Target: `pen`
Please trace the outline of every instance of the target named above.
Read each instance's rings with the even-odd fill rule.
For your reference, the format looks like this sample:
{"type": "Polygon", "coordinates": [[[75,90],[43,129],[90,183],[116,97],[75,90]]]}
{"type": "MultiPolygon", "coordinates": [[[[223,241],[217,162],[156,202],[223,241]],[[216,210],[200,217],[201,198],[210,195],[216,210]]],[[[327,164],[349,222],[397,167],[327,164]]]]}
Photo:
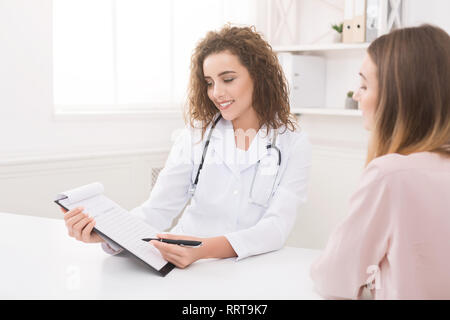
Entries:
{"type": "Polygon", "coordinates": [[[145,241],[147,242],[153,240],[162,242],[172,244],[187,246],[198,246],[202,244],[202,242],[201,241],[183,240],[162,239],[160,238],[145,238],[140,240],[145,241]]]}

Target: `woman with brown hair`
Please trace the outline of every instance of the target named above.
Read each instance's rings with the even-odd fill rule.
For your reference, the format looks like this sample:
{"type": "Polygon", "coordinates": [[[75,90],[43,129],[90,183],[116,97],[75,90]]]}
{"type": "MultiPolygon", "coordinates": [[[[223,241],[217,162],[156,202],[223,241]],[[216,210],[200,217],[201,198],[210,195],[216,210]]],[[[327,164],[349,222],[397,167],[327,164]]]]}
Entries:
{"type": "MultiPolygon", "coordinates": [[[[305,201],[311,153],[306,135],[298,129],[294,118],[290,113],[287,83],[277,58],[270,46],[254,28],[227,26],[217,32],[210,32],[198,44],[192,56],[186,116],[189,124],[176,140],[164,168],[160,174],[148,200],[130,212],[159,230],[168,230],[187,202],[191,200],[170,234],[158,234],[159,238],[171,240],[193,240],[203,242],[201,247],[187,247],[156,241],[150,241],[161,253],[164,258],[178,267],[183,268],[200,259],[237,257],[238,259],[279,249],[283,246],[294,223],[299,205],[305,201]]],[[[85,242],[103,241],[99,236],[91,232],[95,222],[83,216],[82,212],[74,210],[64,215],[70,235],[85,242]]],[[[103,248],[111,253],[119,252],[111,244],[103,243],[103,248]]]]}
{"type": "Polygon", "coordinates": [[[350,200],[350,215],[333,232],[323,254],[312,266],[311,275],[319,292],[328,298],[362,298],[369,292],[374,299],[450,299],[450,79],[450,37],[444,30],[428,25],[422,26],[396,30],[375,40],[368,49],[368,53],[360,69],[361,86],[354,97],[363,113],[364,125],[371,133],[366,168],[362,176],[359,187],[350,200]]]}

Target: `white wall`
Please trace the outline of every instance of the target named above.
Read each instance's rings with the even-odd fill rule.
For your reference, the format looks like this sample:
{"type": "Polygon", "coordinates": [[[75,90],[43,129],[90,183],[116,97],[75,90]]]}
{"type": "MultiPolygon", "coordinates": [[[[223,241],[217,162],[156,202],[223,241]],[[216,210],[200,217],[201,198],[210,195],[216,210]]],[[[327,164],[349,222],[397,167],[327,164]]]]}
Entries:
{"type": "Polygon", "coordinates": [[[287,241],[288,245],[309,248],[320,249],[324,247],[332,230],[348,214],[348,202],[351,195],[358,185],[359,178],[364,167],[367,147],[368,133],[362,126],[362,117],[356,116],[328,115],[301,115],[299,121],[301,127],[308,133],[312,146],[312,163],[307,202],[299,211],[296,223],[287,241]]]}
{"type": "Polygon", "coordinates": [[[419,25],[423,23],[430,23],[438,26],[444,29],[448,33],[450,33],[450,1],[446,0],[404,0],[406,5],[405,10],[406,19],[405,21],[408,26],[414,26],[419,25]]]}

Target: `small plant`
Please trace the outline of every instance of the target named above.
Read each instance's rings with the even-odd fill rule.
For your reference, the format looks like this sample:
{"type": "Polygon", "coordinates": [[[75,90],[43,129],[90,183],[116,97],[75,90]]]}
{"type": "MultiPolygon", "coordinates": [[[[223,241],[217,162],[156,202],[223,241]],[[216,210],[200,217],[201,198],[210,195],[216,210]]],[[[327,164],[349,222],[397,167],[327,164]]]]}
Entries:
{"type": "Polygon", "coordinates": [[[332,29],[333,29],[340,34],[343,32],[343,23],[339,23],[341,24],[334,24],[332,25],[332,29]]]}
{"type": "Polygon", "coordinates": [[[354,92],[352,91],[348,91],[347,94],[347,98],[345,100],[345,109],[358,109],[358,102],[353,99],[354,92]]]}

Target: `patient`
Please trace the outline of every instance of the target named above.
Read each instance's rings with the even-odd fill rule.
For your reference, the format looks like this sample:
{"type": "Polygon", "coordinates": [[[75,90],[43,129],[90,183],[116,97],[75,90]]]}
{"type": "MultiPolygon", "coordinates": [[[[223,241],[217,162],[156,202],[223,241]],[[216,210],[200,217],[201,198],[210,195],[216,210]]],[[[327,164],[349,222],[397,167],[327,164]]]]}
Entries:
{"type": "Polygon", "coordinates": [[[375,299],[450,299],[450,37],[444,30],[428,25],[418,27],[401,29],[380,37],[371,44],[360,71],[361,85],[354,97],[363,113],[364,125],[371,133],[366,166],[358,188],[351,198],[349,215],[333,232],[321,257],[312,265],[311,274],[318,292],[325,297],[359,299],[369,295],[375,299]]]}

